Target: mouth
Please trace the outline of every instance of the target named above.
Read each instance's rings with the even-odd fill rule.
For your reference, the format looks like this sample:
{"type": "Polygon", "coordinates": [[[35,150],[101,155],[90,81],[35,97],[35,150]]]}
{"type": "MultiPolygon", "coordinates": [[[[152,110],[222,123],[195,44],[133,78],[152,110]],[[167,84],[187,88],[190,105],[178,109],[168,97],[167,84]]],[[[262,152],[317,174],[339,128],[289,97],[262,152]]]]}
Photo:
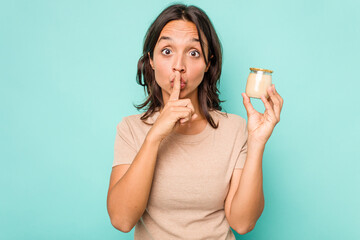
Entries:
{"type": "MultiPolygon", "coordinates": [[[[180,89],[184,89],[186,85],[186,84],[185,80],[181,79],[180,82],[180,89]]],[[[171,88],[173,88],[174,84],[174,83],[173,79],[172,81],[170,81],[171,88]]]]}

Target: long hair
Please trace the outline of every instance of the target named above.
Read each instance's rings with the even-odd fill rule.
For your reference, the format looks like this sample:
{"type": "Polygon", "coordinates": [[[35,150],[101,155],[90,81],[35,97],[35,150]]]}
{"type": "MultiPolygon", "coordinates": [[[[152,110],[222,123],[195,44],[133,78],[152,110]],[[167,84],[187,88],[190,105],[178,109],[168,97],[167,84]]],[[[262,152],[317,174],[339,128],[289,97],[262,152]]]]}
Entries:
{"type": "Polygon", "coordinates": [[[175,4],[164,9],[151,25],[148,30],[145,37],[143,49],[143,54],[138,61],[137,72],[137,83],[142,86],[147,94],[146,100],[141,104],[134,106],[139,110],[144,108],[147,111],[142,115],[141,120],[145,121],[149,117],[164,106],[161,89],[155,80],[155,75],[150,63],[150,58],[153,59],[153,54],[155,46],[162,30],[167,23],[174,20],[184,20],[189,21],[195,24],[197,29],[202,52],[204,52],[204,41],[201,32],[208,42],[208,55],[205,59],[206,66],[210,61],[210,66],[198,88],[198,97],[200,110],[212,127],[217,128],[218,126],[208,112],[212,110],[221,110],[220,102],[224,102],[219,99],[219,92],[217,85],[221,75],[222,59],[222,50],[220,41],[210,20],[204,11],[197,7],[193,6],[188,6],[181,4],[175,4]]]}

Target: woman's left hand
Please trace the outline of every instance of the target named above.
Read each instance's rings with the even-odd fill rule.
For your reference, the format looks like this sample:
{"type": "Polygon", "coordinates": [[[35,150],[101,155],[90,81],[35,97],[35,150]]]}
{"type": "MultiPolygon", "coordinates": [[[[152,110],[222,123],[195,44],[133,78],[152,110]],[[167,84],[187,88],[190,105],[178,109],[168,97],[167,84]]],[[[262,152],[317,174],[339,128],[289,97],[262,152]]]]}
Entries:
{"type": "Polygon", "coordinates": [[[263,95],[261,99],[265,106],[265,112],[262,114],[255,110],[252,105],[248,96],[244,93],[242,93],[243,99],[243,103],[246,109],[248,118],[248,139],[252,141],[256,141],[257,143],[266,144],[272,133],[275,126],[280,120],[280,115],[283,104],[283,100],[281,96],[277,92],[274,85],[271,85],[267,90],[269,97],[267,100],[263,95]]]}

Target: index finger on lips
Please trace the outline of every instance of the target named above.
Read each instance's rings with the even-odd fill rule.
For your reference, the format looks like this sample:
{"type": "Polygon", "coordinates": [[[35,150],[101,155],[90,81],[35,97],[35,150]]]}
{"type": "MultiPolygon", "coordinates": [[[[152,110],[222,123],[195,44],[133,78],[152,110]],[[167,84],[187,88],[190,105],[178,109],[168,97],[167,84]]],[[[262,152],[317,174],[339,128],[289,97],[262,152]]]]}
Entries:
{"type": "Polygon", "coordinates": [[[173,83],[173,87],[169,100],[172,101],[178,100],[179,98],[181,86],[180,79],[180,72],[176,71],[175,74],[175,78],[173,83]]]}

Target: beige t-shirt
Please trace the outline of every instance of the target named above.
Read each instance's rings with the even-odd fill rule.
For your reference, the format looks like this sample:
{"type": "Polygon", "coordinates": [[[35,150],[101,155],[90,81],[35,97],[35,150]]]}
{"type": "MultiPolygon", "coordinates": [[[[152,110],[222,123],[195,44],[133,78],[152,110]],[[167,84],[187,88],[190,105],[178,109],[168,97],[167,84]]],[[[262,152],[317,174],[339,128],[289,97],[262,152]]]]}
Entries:
{"type": "MultiPolygon", "coordinates": [[[[219,240],[236,239],[230,228],[225,215],[224,206],[232,174],[235,168],[244,168],[247,152],[247,132],[246,121],[242,117],[232,114],[222,115],[215,111],[209,112],[217,124],[219,121],[219,127],[215,130],[209,123],[201,133],[194,135],[184,135],[173,132],[160,143],[152,186],[146,210],[136,225],[134,238],[143,240],[152,239],[158,240],[167,239],[214,239],[219,240]]],[[[142,144],[151,126],[144,123],[140,120],[141,114],[125,117],[117,126],[117,133],[115,138],[113,167],[120,164],[131,164],[142,144]]],[[[158,112],[147,120],[148,123],[154,123],[159,114],[158,112]]]]}

